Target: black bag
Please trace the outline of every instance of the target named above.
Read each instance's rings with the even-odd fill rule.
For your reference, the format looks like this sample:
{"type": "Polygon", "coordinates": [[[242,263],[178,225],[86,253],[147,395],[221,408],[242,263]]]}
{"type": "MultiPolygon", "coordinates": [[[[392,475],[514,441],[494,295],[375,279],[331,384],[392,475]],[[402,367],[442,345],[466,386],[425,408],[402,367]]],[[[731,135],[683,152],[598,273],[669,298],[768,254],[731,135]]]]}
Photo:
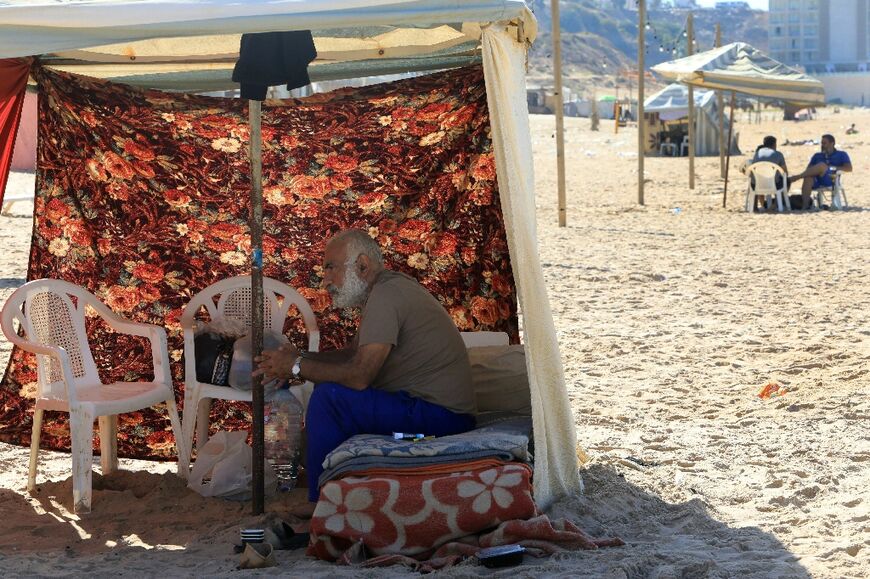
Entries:
{"type": "Polygon", "coordinates": [[[216,333],[205,332],[195,337],[194,341],[196,376],[197,381],[216,385],[229,386],[229,373],[232,360],[235,338],[229,338],[216,333]]]}
{"type": "MultiPolygon", "coordinates": [[[[789,203],[792,210],[801,210],[803,206],[803,198],[801,194],[796,195],[792,194],[794,195],[789,195],[789,203]]],[[[810,208],[814,207],[814,200],[811,199],[810,208]]]]}

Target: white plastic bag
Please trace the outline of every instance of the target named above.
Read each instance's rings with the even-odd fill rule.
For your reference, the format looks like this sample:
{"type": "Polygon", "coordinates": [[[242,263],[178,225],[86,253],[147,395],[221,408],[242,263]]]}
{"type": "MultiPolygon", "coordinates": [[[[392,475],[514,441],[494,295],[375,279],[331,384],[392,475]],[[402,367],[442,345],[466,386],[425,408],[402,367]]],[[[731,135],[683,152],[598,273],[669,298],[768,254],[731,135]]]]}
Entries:
{"type": "MultiPolygon", "coordinates": [[[[249,500],[252,495],[251,487],[252,475],[252,448],[246,444],[247,431],[219,431],[207,441],[205,445],[199,450],[189,478],[188,487],[206,497],[220,497],[233,500],[249,500]]],[[[267,495],[274,491],[277,479],[270,465],[266,463],[264,467],[265,486],[267,495]]]]}

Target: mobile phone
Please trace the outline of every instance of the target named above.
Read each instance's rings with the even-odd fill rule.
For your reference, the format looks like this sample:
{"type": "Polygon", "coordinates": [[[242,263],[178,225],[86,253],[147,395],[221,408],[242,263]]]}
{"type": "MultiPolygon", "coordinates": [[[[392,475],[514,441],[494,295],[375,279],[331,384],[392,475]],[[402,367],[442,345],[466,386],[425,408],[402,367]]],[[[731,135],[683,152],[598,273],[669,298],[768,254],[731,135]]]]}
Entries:
{"type": "Polygon", "coordinates": [[[525,547],[516,544],[486,548],[481,550],[476,555],[481,564],[489,568],[514,566],[522,563],[525,550],[525,547]]]}

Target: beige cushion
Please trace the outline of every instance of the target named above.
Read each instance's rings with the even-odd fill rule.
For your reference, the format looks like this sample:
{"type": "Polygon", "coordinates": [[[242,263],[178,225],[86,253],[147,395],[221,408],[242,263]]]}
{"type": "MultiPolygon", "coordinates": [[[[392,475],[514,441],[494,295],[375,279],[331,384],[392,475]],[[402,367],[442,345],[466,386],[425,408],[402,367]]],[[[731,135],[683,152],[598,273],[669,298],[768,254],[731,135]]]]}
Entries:
{"type": "Polygon", "coordinates": [[[471,366],[473,388],[475,393],[478,412],[505,411],[531,415],[529,380],[527,374],[524,349],[522,345],[505,345],[468,348],[468,353],[471,366]]]}

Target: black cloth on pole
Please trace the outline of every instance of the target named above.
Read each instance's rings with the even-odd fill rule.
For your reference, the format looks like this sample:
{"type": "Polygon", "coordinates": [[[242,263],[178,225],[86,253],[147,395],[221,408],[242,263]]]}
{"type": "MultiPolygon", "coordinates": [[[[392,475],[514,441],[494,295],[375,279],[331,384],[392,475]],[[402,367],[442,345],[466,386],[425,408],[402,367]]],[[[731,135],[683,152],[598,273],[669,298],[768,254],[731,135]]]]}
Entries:
{"type": "Polygon", "coordinates": [[[268,87],[286,83],[289,90],[301,87],[310,83],[307,67],[317,56],[311,31],[291,31],[243,34],[241,38],[239,58],[233,70],[232,80],[241,84],[241,97],[245,99],[263,101],[268,87]]]}

